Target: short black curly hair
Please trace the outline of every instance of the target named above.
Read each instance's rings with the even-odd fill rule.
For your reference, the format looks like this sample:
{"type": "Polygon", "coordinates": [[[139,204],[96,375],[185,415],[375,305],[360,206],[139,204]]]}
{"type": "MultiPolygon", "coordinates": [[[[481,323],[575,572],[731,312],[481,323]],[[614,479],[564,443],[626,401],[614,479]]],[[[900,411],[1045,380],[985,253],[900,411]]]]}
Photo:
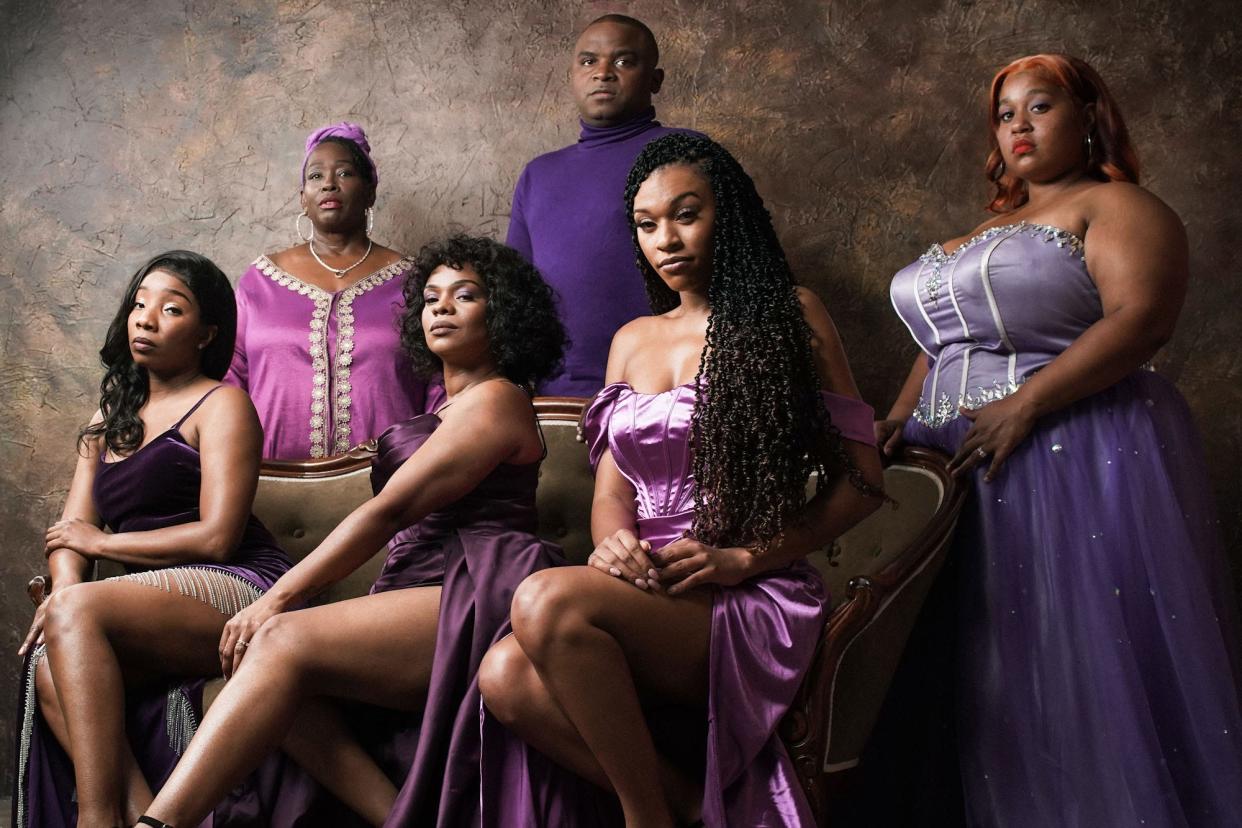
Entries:
{"type": "Polygon", "coordinates": [[[491,351],[501,375],[532,392],[538,384],[559,374],[568,340],[556,308],[556,294],[544,280],[538,270],[513,249],[489,238],[455,235],[425,245],[419,252],[404,285],[405,310],[400,321],[401,342],[417,373],[428,378],[442,369],[441,361],[428,347],[420,318],[424,306],[423,289],[430,275],[442,265],[458,270],[468,266],[482,279],[487,293],[485,317],[491,351]]]}

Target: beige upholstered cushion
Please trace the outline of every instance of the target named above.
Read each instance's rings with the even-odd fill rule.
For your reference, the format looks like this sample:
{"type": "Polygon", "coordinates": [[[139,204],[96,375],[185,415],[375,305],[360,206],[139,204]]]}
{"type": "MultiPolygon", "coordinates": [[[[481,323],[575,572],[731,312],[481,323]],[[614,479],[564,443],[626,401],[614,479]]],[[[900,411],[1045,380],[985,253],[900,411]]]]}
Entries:
{"type": "MultiPolygon", "coordinates": [[[[317,547],[338,524],[356,508],[371,497],[369,466],[340,475],[316,478],[297,478],[260,475],[253,511],[274,535],[295,564],[317,547]]],[[[385,550],[381,549],[360,568],[316,598],[314,603],[328,603],[366,594],[383,564],[385,550]]],[[[224,679],[212,679],[204,688],[203,702],[204,711],[208,709],[224,686],[224,679]]]]}
{"type": "MultiPolygon", "coordinates": [[[[873,575],[891,563],[918,537],[938,508],[943,496],[943,488],[939,480],[931,473],[913,465],[894,464],[885,471],[885,489],[897,503],[897,507],[883,506],[838,539],[830,562],[826,549],[812,553],[810,559],[820,571],[828,588],[834,606],[843,599],[849,579],[859,575],[873,575]]],[[[813,485],[808,487],[808,492],[813,492],[813,485]]]]}
{"type": "MultiPolygon", "coordinates": [[[[337,476],[316,478],[296,478],[261,475],[254,505],[254,512],[273,534],[295,564],[315,549],[339,523],[355,509],[371,497],[369,466],[337,476]]],[[[365,564],[342,581],[329,588],[315,603],[325,603],[366,594],[383,564],[385,552],[381,549],[365,564]]]]}
{"type": "Polygon", "coordinates": [[[586,445],[576,439],[578,418],[541,416],[540,421],[548,453],[541,467],[537,493],[540,536],[562,546],[570,563],[583,564],[593,549],[590,530],[590,514],[593,496],[594,482],[586,445]]]}

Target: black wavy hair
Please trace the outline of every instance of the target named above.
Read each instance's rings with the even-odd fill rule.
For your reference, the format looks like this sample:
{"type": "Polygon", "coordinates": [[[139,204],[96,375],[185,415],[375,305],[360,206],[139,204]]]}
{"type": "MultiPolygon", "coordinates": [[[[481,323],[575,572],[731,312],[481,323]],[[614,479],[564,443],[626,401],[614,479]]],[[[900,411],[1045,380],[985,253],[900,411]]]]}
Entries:
{"type": "MultiPolygon", "coordinates": [[[[340,135],[330,135],[318,141],[315,145],[315,148],[325,143],[331,143],[338,144],[346,148],[350,156],[350,160],[360,176],[374,187],[376,186],[376,172],[372,162],[355,141],[340,135]]],[[[305,164],[303,170],[303,184],[305,184],[305,164]]]]}
{"type": "Polygon", "coordinates": [[[653,312],[660,315],[678,306],[680,300],[646,260],[639,245],[633,215],[634,200],[642,183],[656,170],[673,164],[696,167],[709,182],[715,203],[712,276],[708,289],[709,312],[705,343],[695,380],[695,407],[691,422],[692,472],[697,494],[692,534],[708,545],[754,545],[762,548],[777,539],[794,513],[804,505],[806,484],[811,472],[818,472],[817,490],[847,475],[858,490],[879,495],[850,460],[818,390],[821,386],[812,351],[812,338],[786,257],[753,181],[728,151],[708,138],[671,133],[648,143],[638,156],[627,178],[625,198],[637,259],[653,312]]]}
{"type": "Polygon", "coordinates": [[[437,268],[444,266],[459,270],[468,266],[482,279],[487,295],[485,318],[491,353],[501,375],[532,392],[539,383],[559,374],[568,340],[556,309],[556,295],[535,267],[527,262],[517,251],[489,238],[455,235],[426,245],[419,252],[404,286],[405,311],[400,321],[401,342],[419,374],[427,378],[442,369],[441,361],[428,347],[422,327],[423,291],[426,281],[437,268]]]}
{"type": "Polygon", "coordinates": [[[217,326],[216,334],[200,353],[200,372],[213,379],[222,380],[233,358],[237,324],[237,313],[233,289],[228,279],[213,262],[200,254],[183,250],[172,250],[155,256],[139,268],[130,280],[122,302],[107,330],[104,344],[98,353],[106,372],[100,384],[100,409],[103,419],[84,428],[79,435],[79,443],[101,435],[108,450],[115,455],[128,453],[138,448],[144,440],[144,427],[138,413],[149,397],[149,379],[147,370],[135,363],[130,348],[129,317],[135,302],[136,293],[145,277],[155,270],[165,271],[175,276],[187,286],[198,304],[202,324],[217,326]]]}

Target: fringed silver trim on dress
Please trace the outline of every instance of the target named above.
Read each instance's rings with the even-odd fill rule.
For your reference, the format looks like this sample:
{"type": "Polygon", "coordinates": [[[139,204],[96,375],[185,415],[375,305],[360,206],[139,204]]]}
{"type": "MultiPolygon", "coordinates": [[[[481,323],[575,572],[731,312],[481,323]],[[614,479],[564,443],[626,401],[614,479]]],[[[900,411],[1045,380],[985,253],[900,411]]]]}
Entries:
{"type": "Polygon", "coordinates": [[[26,807],[26,792],[30,753],[37,703],[35,682],[38,664],[46,654],[46,645],[42,644],[35,647],[30,658],[28,671],[25,680],[24,706],[19,741],[19,749],[15,796],[17,800],[16,807],[17,822],[14,828],[25,828],[27,822],[26,807]]]}
{"type": "MultiPolygon", "coordinates": [[[[181,566],[111,577],[105,580],[134,582],[196,599],[231,617],[258,599],[263,592],[243,578],[230,572],[207,567],[181,566]]],[[[30,750],[37,707],[35,679],[38,664],[46,656],[46,644],[36,646],[32,654],[25,680],[25,704],[22,713],[16,783],[16,802],[17,828],[25,828],[27,820],[26,792],[30,750]]],[[[166,697],[166,728],[170,747],[178,756],[182,755],[197,731],[199,722],[192,703],[180,684],[171,685],[166,697]]]]}
{"type": "Polygon", "coordinates": [[[169,687],[166,702],[166,729],[170,747],[177,756],[182,756],[196,733],[199,722],[192,703],[181,684],[176,684],[169,687]]]}
{"type": "Polygon", "coordinates": [[[139,572],[108,578],[109,581],[131,581],[196,599],[208,604],[222,613],[231,617],[258,599],[263,592],[240,576],[221,570],[191,565],[139,572]]]}

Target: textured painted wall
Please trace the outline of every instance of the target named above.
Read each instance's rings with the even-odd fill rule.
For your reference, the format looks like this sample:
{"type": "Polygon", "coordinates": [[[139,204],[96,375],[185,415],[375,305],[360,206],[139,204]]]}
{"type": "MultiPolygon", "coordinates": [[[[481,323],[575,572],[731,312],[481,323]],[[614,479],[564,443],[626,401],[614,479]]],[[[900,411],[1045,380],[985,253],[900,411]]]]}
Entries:
{"type": "Polygon", "coordinates": [[[1233,253],[1242,227],[1234,202],[1242,177],[1235,139],[1242,133],[1240,29],[1232,4],[1102,0],[1093,4],[1012,0],[863,2],[732,0],[710,3],[645,0],[629,3],[326,0],[207,2],[203,0],[0,0],[0,350],[0,504],[0,584],[0,751],[0,780],[10,777],[18,644],[29,620],[23,584],[43,567],[41,533],[59,512],[73,465],[73,434],[96,406],[97,351],[127,275],[150,254],[173,246],[200,250],[236,275],[258,254],[292,243],[301,141],[314,126],[348,117],[367,126],[382,176],[375,236],[407,252],[450,227],[503,236],[513,182],[527,158],[575,140],[577,128],[565,81],[569,50],[579,26],[604,11],[625,10],[648,21],[661,39],[669,81],[656,102],[663,121],[702,129],[728,144],[755,176],[775,215],[795,269],[828,303],[842,331],[863,393],[884,411],[915,351],[887,303],[887,279],[933,241],[956,236],[981,221],[984,88],[997,67],[1022,54],[1059,49],[1085,56],[1111,81],[1147,167],[1147,184],[1179,212],[1190,230],[1195,281],[1177,336],[1157,361],[1189,397],[1206,436],[1226,535],[1238,564],[1242,540],[1238,467],[1242,458],[1242,367],[1235,345],[1242,340],[1242,290],[1233,253]]]}

